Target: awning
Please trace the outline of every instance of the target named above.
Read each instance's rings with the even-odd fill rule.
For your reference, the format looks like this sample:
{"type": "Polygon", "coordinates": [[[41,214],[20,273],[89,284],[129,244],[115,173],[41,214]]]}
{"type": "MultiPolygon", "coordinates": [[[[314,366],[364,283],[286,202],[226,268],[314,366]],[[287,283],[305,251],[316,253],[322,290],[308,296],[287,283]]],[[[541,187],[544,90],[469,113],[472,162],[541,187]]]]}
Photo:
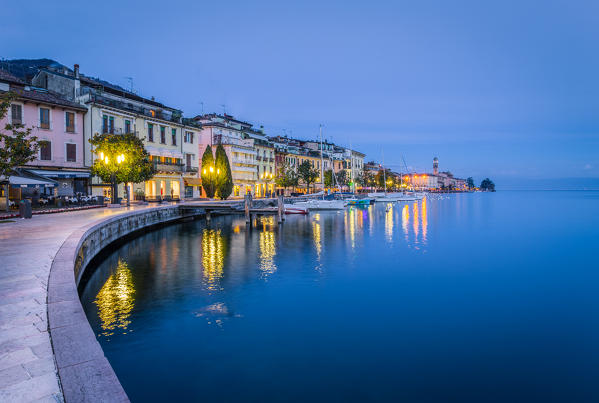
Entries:
{"type": "Polygon", "coordinates": [[[56,187],[58,183],[52,180],[44,180],[18,176],[9,176],[9,182],[12,188],[26,188],[28,187],[33,188],[56,187]]]}
{"type": "Polygon", "coordinates": [[[27,170],[37,175],[41,175],[45,177],[52,178],[88,178],[91,176],[90,172],[78,171],[74,171],[52,170],[27,170]]]}
{"type": "Polygon", "coordinates": [[[184,176],[183,180],[184,178],[185,185],[190,186],[201,186],[201,179],[199,178],[185,178],[184,176]]]}

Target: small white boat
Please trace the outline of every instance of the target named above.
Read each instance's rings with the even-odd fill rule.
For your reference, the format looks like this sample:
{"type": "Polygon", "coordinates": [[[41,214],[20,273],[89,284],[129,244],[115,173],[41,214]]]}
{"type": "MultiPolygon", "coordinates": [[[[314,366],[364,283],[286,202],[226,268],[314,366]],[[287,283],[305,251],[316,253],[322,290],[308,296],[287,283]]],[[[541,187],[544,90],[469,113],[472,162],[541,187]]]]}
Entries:
{"type": "Polygon", "coordinates": [[[305,207],[308,211],[323,210],[344,210],[346,202],[342,200],[326,200],[314,199],[312,200],[297,202],[291,206],[298,207],[305,207]]]}

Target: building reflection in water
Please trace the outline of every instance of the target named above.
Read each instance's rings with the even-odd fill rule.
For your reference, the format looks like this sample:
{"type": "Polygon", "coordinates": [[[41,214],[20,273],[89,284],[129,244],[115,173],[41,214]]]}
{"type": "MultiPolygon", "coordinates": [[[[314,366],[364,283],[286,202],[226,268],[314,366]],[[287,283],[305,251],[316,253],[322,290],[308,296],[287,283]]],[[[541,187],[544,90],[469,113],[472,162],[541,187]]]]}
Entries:
{"type": "Polygon", "coordinates": [[[417,202],[413,203],[413,222],[414,240],[416,244],[418,243],[419,227],[419,204],[420,203],[417,202]]]}
{"type": "Polygon", "coordinates": [[[422,207],[421,205],[422,211],[421,217],[422,221],[422,240],[425,245],[427,241],[427,228],[428,224],[427,219],[427,199],[425,196],[422,200],[422,207]]]}
{"type": "Polygon", "coordinates": [[[408,206],[407,204],[403,206],[402,211],[402,228],[404,232],[406,241],[408,241],[409,229],[408,227],[409,223],[409,213],[408,206]]]}
{"type": "Polygon", "coordinates": [[[393,239],[393,231],[394,223],[393,219],[394,209],[393,204],[389,203],[386,207],[385,220],[385,232],[386,238],[389,243],[391,243],[393,239]]]}
{"type": "Polygon", "coordinates": [[[201,244],[202,249],[201,251],[203,270],[203,282],[208,290],[216,290],[220,289],[219,283],[223,276],[224,260],[224,240],[220,229],[216,230],[212,229],[204,229],[203,232],[201,244]]]}
{"type": "Polygon", "coordinates": [[[352,250],[355,249],[356,224],[356,220],[355,215],[357,211],[357,209],[350,207],[346,212],[346,213],[349,217],[349,231],[350,243],[352,250]]]}
{"type": "Polygon", "coordinates": [[[108,278],[96,296],[94,303],[97,307],[102,330],[101,335],[107,337],[113,335],[116,330],[122,330],[125,334],[130,322],[129,317],[134,306],[135,298],[135,289],[131,271],[126,262],[119,259],[116,269],[108,278]]]}
{"type": "Polygon", "coordinates": [[[276,251],[275,233],[273,229],[274,221],[274,216],[272,216],[263,218],[263,227],[259,235],[260,264],[259,267],[263,278],[267,278],[269,275],[274,273],[277,269],[274,259],[276,251]]]}

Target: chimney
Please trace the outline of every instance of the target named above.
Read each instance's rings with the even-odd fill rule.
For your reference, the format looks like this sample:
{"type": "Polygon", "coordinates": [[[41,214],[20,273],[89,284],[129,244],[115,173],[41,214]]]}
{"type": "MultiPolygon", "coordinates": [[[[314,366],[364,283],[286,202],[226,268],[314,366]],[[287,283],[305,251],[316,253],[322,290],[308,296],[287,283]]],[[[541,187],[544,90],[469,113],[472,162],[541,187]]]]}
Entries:
{"type": "Polygon", "coordinates": [[[81,94],[80,83],[79,66],[78,64],[74,64],[74,93],[73,100],[76,100],[81,94]]]}

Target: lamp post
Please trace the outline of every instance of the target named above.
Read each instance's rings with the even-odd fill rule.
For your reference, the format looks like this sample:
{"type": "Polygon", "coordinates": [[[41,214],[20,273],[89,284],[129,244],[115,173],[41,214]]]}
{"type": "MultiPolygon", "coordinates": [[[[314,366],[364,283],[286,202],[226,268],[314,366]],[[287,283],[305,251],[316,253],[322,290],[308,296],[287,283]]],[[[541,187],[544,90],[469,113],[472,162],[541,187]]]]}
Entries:
{"type": "MultiPolygon", "coordinates": [[[[125,161],[125,157],[124,154],[120,154],[115,157],[116,164],[111,171],[111,185],[112,189],[111,194],[111,204],[117,204],[117,194],[118,190],[116,180],[116,172],[121,163],[125,161]]],[[[111,160],[107,155],[102,152],[100,152],[100,158],[108,168],[111,160]]],[[[127,199],[127,204],[129,207],[129,199],[127,199]]]]}
{"type": "MultiPolygon", "coordinates": [[[[216,189],[215,189],[215,182],[214,177],[215,173],[217,176],[220,175],[220,170],[218,167],[215,171],[215,167],[212,165],[211,164],[208,168],[208,172],[210,180],[210,185],[213,189],[215,193],[216,189]]],[[[207,173],[207,171],[205,167],[203,170],[203,174],[206,175],[207,173]]]]}

